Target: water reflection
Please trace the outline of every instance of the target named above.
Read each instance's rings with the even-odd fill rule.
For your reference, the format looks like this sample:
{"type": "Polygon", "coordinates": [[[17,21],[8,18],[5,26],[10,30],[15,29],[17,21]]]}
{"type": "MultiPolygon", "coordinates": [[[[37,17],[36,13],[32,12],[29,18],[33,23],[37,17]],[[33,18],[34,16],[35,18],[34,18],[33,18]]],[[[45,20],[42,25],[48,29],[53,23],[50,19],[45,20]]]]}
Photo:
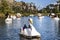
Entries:
{"type": "Polygon", "coordinates": [[[40,40],[40,38],[28,39],[24,38],[20,36],[20,40],[40,40]]]}
{"type": "MultiPolygon", "coordinates": [[[[34,26],[36,29],[41,34],[41,40],[58,40],[60,38],[60,36],[57,36],[60,35],[60,27],[58,27],[58,22],[53,19],[51,19],[50,17],[46,16],[43,19],[40,19],[36,16],[35,17],[31,17],[34,20],[33,22],[35,23],[33,23],[34,26]]],[[[12,24],[3,24],[2,25],[0,24],[0,40],[21,40],[20,36],[19,36],[19,33],[20,33],[20,28],[24,26],[25,23],[28,26],[28,20],[30,17],[21,17],[21,19],[20,20],[17,20],[17,19],[16,20],[13,20],[13,23],[12,24]]],[[[29,40],[36,40],[36,39],[29,39],[29,40]]],[[[26,38],[25,40],[27,40],[26,38]]],[[[59,24],[60,24],[60,21],[59,24]]],[[[60,26],[60,25],[59,25],[60,26]]],[[[23,40],[23,39],[22,39],[23,40]]]]}
{"type": "Polygon", "coordinates": [[[58,35],[57,39],[60,40],[60,21],[59,19],[59,23],[58,26],[59,24],[58,30],[58,32],[57,37],[58,35]]]}

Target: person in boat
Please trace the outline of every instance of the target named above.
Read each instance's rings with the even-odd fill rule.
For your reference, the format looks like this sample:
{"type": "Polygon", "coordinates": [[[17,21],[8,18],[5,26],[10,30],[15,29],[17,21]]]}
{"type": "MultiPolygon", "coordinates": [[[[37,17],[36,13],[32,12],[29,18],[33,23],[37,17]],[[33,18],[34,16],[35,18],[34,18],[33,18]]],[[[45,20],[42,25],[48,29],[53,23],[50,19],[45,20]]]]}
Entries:
{"type": "Polygon", "coordinates": [[[24,30],[25,29],[30,28],[32,30],[31,26],[29,24],[27,28],[26,23],[23,28],[23,32],[24,30]]]}
{"type": "Polygon", "coordinates": [[[9,14],[8,15],[8,11],[5,15],[5,18],[7,18],[9,14]]]}
{"type": "Polygon", "coordinates": [[[27,28],[26,23],[23,28],[23,32],[24,30],[25,29],[27,28]]]}
{"type": "Polygon", "coordinates": [[[9,16],[10,19],[11,17],[11,15],[7,15],[9,16]]]}
{"type": "Polygon", "coordinates": [[[29,24],[28,28],[30,28],[32,30],[31,26],[29,24]]]}

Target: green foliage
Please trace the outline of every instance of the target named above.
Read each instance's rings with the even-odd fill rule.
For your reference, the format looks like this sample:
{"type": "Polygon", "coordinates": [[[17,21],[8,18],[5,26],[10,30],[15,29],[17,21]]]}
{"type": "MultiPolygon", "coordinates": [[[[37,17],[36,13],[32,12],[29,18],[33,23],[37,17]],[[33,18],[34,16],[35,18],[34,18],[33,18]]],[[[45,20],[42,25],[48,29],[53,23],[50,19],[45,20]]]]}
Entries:
{"type": "MultiPolygon", "coordinates": [[[[22,5],[18,6],[17,7],[18,4],[10,6],[12,5],[10,4],[5,0],[2,0],[0,7],[0,12],[4,13],[4,14],[8,12],[9,13],[21,13],[25,15],[26,13],[26,15],[33,14],[37,13],[37,10],[35,5],[32,6],[33,2],[32,4],[31,2],[29,7],[28,7],[27,3],[26,3],[22,1],[21,0],[22,5]],[[34,10],[33,11],[31,7],[33,7],[34,10]],[[28,8],[30,7],[30,9],[28,8]]],[[[17,3],[18,3],[18,2],[17,1],[17,3]]]]}
{"type": "Polygon", "coordinates": [[[7,0],[2,0],[0,8],[0,11],[4,13],[8,12],[12,12],[11,11],[9,4],[5,1],[7,0]]]}
{"type": "Polygon", "coordinates": [[[32,6],[32,3],[30,3],[30,6],[28,7],[28,5],[25,2],[21,1],[22,5],[19,6],[16,6],[17,4],[13,6],[12,6],[13,11],[16,13],[22,13],[22,14],[34,14],[37,13],[37,10],[35,5],[33,5],[34,10],[31,9],[32,6]],[[30,9],[29,9],[30,8],[30,9]]]}

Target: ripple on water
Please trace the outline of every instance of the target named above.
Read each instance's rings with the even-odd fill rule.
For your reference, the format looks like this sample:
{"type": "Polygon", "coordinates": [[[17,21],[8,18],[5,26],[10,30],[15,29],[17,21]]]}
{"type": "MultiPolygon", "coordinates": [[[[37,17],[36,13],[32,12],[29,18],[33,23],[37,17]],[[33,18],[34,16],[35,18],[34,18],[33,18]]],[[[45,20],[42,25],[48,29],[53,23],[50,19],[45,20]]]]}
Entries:
{"type": "MultiPolygon", "coordinates": [[[[57,34],[56,30],[58,30],[56,28],[58,27],[55,27],[55,23],[53,22],[52,22],[51,18],[45,16],[42,20],[40,19],[38,19],[37,15],[36,17],[31,17],[32,18],[33,18],[34,22],[33,20],[34,23],[33,24],[36,29],[41,35],[41,40],[58,40],[56,39],[60,40],[60,36],[56,37],[57,35],[60,35],[60,34],[57,34]]],[[[25,23],[28,27],[28,22],[27,22],[30,17],[23,17],[22,17],[20,21],[18,20],[14,20],[12,24],[12,25],[5,24],[6,25],[3,24],[1,25],[0,26],[0,40],[21,40],[20,36],[19,35],[20,31],[20,27],[23,27],[25,23]],[[3,26],[2,25],[5,25],[3,26]]],[[[31,40],[37,40],[35,39],[28,39],[31,40]]],[[[23,38],[21,39],[23,40],[23,38]]],[[[26,38],[25,40],[27,40],[26,38]]],[[[59,32],[60,32],[60,31],[59,30],[59,32]]]]}

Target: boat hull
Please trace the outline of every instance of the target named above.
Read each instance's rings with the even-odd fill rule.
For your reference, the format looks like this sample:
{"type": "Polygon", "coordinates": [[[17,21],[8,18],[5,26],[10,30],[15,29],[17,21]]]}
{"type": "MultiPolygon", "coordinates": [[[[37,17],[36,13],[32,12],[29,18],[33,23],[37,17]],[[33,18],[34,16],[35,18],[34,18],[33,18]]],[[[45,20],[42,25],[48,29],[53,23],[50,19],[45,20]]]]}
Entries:
{"type": "Polygon", "coordinates": [[[28,39],[40,38],[40,36],[28,36],[21,34],[19,34],[20,36],[28,39]]]}

